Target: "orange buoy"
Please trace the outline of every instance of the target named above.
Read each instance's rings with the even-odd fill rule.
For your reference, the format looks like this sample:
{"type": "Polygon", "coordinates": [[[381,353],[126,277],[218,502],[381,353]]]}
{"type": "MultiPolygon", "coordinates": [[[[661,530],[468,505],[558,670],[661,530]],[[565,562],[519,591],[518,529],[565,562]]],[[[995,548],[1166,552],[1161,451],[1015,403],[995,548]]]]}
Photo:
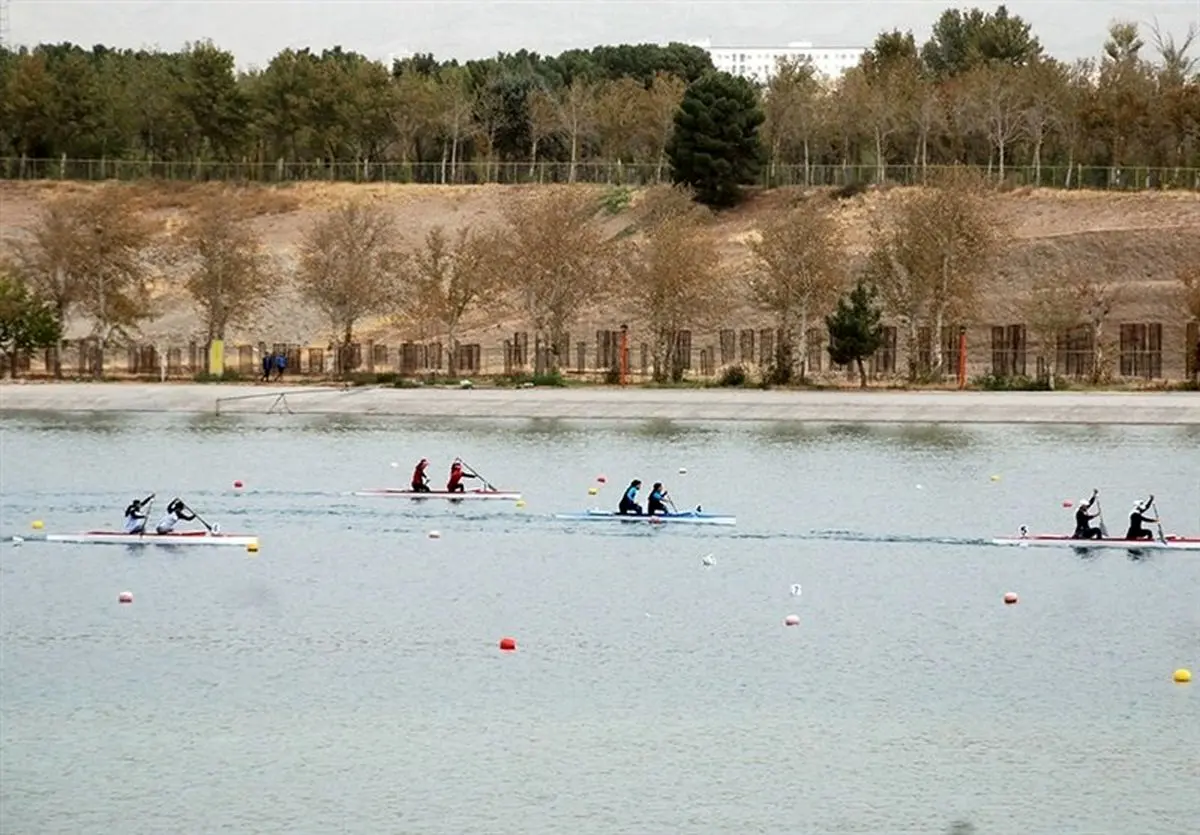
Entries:
{"type": "Polygon", "coordinates": [[[122,604],[129,604],[133,602],[133,596],[131,592],[127,591],[124,591],[119,594],[118,598],[118,602],[122,604]]]}
{"type": "Polygon", "coordinates": [[[1010,605],[1018,603],[1018,597],[1016,593],[1010,592],[1005,594],[1003,599],[1005,604],[1010,605]]]}
{"type": "Polygon", "coordinates": [[[514,638],[510,637],[502,637],[499,642],[499,648],[503,651],[516,651],[516,642],[514,638]]]}

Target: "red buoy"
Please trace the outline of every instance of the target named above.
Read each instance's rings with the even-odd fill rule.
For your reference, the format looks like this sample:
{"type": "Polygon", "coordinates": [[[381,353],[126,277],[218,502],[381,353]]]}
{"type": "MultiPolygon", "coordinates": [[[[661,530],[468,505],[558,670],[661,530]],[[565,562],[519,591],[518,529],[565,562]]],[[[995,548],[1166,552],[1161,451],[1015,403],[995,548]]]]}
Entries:
{"type": "Polygon", "coordinates": [[[233,483],[233,487],[236,489],[241,489],[243,486],[243,482],[240,480],[235,480],[233,483]]]}
{"type": "Polygon", "coordinates": [[[119,594],[118,599],[119,603],[128,604],[133,602],[133,596],[131,592],[127,591],[124,591],[119,594]]]}
{"type": "Polygon", "coordinates": [[[1016,593],[1010,592],[1004,595],[1004,603],[1008,605],[1012,605],[1018,603],[1018,597],[1016,593]]]}
{"type": "Polygon", "coordinates": [[[597,482],[602,484],[606,483],[607,480],[605,475],[598,475],[596,479],[597,482]]]}
{"type": "Polygon", "coordinates": [[[503,651],[516,651],[516,642],[514,638],[510,637],[502,637],[499,642],[499,648],[503,651]]]}

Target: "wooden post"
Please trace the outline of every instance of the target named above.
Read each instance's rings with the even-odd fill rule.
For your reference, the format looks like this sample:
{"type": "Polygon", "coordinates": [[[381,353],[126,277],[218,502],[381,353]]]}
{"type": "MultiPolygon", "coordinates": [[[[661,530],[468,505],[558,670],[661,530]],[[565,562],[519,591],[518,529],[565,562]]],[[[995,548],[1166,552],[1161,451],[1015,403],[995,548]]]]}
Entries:
{"type": "Polygon", "coordinates": [[[959,341],[958,388],[961,390],[966,388],[967,380],[967,352],[966,327],[959,327],[959,341]]]}
{"type": "Polygon", "coordinates": [[[619,381],[622,386],[627,385],[628,369],[628,355],[629,351],[628,340],[628,325],[623,323],[621,329],[619,367],[620,371],[619,381]]]}

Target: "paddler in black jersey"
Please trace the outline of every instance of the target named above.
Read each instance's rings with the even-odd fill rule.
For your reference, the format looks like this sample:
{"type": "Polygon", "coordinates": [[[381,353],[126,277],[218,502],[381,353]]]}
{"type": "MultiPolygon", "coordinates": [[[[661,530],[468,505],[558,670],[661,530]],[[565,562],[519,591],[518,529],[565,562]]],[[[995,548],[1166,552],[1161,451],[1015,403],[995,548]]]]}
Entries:
{"type": "Polygon", "coordinates": [[[1101,539],[1103,534],[1100,528],[1091,526],[1090,521],[1100,516],[1099,510],[1093,514],[1089,512],[1096,502],[1098,495],[1098,490],[1094,490],[1090,499],[1080,500],[1075,515],[1075,530],[1072,536],[1073,539],[1101,539]]]}
{"type": "Polygon", "coordinates": [[[1129,527],[1125,539],[1130,540],[1150,540],[1154,538],[1152,532],[1144,528],[1143,524],[1157,524],[1159,520],[1145,515],[1146,510],[1155,502],[1152,494],[1144,503],[1135,503],[1131,512],[1129,527]]]}
{"type": "Polygon", "coordinates": [[[640,479],[633,479],[624,493],[619,504],[618,513],[622,515],[634,514],[637,515],[642,515],[642,506],[636,502],[637,495],[641,487],[641,483],[640,479]]]}
{"type": "Polygon", "coordinates": [[[662,483],[656,482],[652,487],[647,503],[647,513],[651,515],[668,513],[668,509],[665,503],[667,496],[667,492],[662,483]]]}

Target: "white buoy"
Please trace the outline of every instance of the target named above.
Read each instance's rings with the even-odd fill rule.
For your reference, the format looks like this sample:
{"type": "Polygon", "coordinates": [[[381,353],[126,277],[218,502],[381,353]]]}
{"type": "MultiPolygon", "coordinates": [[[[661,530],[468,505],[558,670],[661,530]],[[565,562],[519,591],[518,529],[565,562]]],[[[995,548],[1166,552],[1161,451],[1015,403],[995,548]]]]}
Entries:
{"type": "Polygon", "coordinates": [[[802,588],[800,584],[793,584],[791,587],[791,592],[792,596],[801,596],[802,592],[802,588]]]}
{"type": "Polygon", "coordinates": [[[428,537],[431,539],[439,539],[441,536],[440,531],[433,530],[429,532],[428,537]]]}
{"type": "Polygon", "coordinates": [[[688,471],[686,467],[680,467],[678,471],[680,475],[686,475],[688,471]]]}
{"type": "Polygon", "coordinates": [[[393,468],[397,468],[399,467],[399,463],[394,461],[389,464],[393,468]]]}
{"type": "Polygon", "coordinates": [[[708,554],[702,558],[702,563],[706,566],[711,566],[715,564],[715,559],[713,554],[708,554]]]}

